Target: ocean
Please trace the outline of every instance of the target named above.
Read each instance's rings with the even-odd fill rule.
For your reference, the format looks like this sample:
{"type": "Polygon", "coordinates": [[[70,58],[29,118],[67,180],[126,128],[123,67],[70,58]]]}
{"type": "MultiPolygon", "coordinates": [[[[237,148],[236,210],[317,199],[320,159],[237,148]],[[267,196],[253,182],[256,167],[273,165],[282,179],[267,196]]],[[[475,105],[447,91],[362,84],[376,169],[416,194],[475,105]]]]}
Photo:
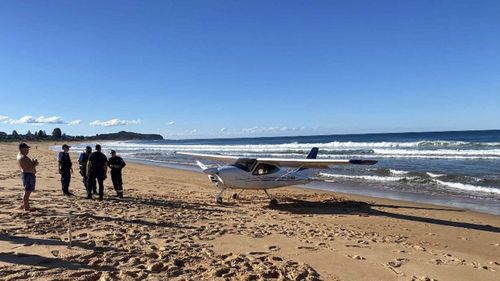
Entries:
{"type": "MultiPolygon", "coordinates": [[[[318,170],[315,183],[307,186],[313,188],[430,203],[466,208],[489,213],[500,214],[500,130],[464,131],[440,132],[363,134],[252,138],[177,140],[149,141],[122,141],[101,143],[104,150],[114,149],[127,160],[179,168],[194,169],[194,160],[188,157],[175,155],[176,151],[238,155],[249,157],[267,157],[304,158],[312,147],[319,147],[318,158],[337,159],[372,159],[380,161],[375,166],[339,166],[328,169],[318,170]]],[[[73,152],[83,150],[87,144],[83,143],[72,147],[73,152]]]]}

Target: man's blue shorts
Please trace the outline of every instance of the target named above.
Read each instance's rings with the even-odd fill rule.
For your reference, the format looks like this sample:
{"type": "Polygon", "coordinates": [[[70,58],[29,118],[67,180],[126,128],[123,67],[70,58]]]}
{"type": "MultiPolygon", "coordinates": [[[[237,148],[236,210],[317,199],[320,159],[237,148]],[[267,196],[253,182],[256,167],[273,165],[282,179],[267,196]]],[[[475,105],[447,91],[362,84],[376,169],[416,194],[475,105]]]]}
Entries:
{"type": "Polygon", "coordinates": [[[35,191],[36,179],[36,178],[35,174],[31,173],[21,173],[22,180],[23,182],[24,190],[30,192],[35,191]]]}

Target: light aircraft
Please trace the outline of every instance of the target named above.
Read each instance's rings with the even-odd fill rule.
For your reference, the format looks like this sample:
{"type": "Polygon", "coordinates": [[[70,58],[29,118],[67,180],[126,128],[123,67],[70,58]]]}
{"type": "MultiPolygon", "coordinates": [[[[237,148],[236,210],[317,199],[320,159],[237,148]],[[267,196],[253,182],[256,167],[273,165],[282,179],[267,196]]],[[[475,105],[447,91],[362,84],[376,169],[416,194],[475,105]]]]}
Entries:
{"type": "MultiPolygon", "coordinates": [[[[188,156],[199,159],[206,159],[224,162],[229,165],[214,167],[209,167],[197,160],[197,164],[208,177],[211,182],[219,189],[219,193],[215,197],[216,203],[222,203],[222,195],[226,189],[251,190],[263,190],[270,200],[270,205],[275,205],[278,203],[276,199],[270,196],[267,190],[286,186],[306,184],[314,180],[310,177],[314,174],[310,169],[321,169],[336,165],[372,165],[378,162],[374,160],[366,160],[354,159],[348,160],[316,159],[318,152],[318,147],[313,147],[305,159],[273,158],[253,158],[233,156],[204,154],[184,152],[176,152],[176,154],[188,156]]],[[[235,193],[232,198],[236,199],[239,195],[235,193]]]]}

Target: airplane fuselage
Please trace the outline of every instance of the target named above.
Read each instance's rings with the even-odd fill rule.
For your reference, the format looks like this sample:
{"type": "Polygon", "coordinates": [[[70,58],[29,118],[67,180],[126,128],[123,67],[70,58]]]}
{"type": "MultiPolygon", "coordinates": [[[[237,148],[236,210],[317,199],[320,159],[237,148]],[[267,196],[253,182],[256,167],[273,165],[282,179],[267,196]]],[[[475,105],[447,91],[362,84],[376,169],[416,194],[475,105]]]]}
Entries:
{"type": "Polygon", "coordinates": [[[221,184],[228,188],[237,189],[270,189],[293,185],[308,184],[311,180],[310,178],[297,172],[291,172],[283,169],[279,169],[271,173],[265,174],[260,174],[256,172],[248,172],[234,166],[225,166],[218,169],[218,173],[214,175],[221,184]]]}

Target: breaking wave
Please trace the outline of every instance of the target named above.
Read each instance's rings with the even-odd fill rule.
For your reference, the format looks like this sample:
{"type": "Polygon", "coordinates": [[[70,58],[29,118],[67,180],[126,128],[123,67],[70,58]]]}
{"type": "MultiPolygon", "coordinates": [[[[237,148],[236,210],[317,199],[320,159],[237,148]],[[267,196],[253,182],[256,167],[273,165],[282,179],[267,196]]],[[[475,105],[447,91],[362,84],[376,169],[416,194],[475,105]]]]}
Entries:
{"type": "Polygon", "coordinates": [[[112,142],[103,144],[103,148],[113,149],[128,153],[133,152],[159,152],[172,155],[175,151],[185,151],[205,153],[222,153],[232,155],[240,155],[254,157],[264,156],[301,158],[305,156],[312,147],[320,147],[319,158],[345,158],[349,157],[394,158],[425,159],[450,159],[465,160],[472,159],[495,160],[500,159],[500,142],[494,142],[483,143],[477,142],[447,141],[390,142],[355,142],[349,141],[343,142],[336,141],[324,143],[298,143],[266,144],[183,144],[135,142],[112,142]]]}
{"type": "Polygon", "coordinates": [[[414,176],[402,177],[404,176],[384,176],[362,175],[347,175],[341,174],[323,173],[319,173],[320,178],[322,178],[326,181],[332,181],[332,179],[346,179],[362,181],[392,182],[410,182],[415,181],[415,183],[420,182],[434,183],[449,188],[473,192],[477,192],[495,194],[500,194],[500,189],[498,188],[483,186],[474,185],[465,183],[454,182],[450,182],[436,179],[438,177],[446,176],[426,172],[432,178],[426,179],[422,177],[414,176]]]}

